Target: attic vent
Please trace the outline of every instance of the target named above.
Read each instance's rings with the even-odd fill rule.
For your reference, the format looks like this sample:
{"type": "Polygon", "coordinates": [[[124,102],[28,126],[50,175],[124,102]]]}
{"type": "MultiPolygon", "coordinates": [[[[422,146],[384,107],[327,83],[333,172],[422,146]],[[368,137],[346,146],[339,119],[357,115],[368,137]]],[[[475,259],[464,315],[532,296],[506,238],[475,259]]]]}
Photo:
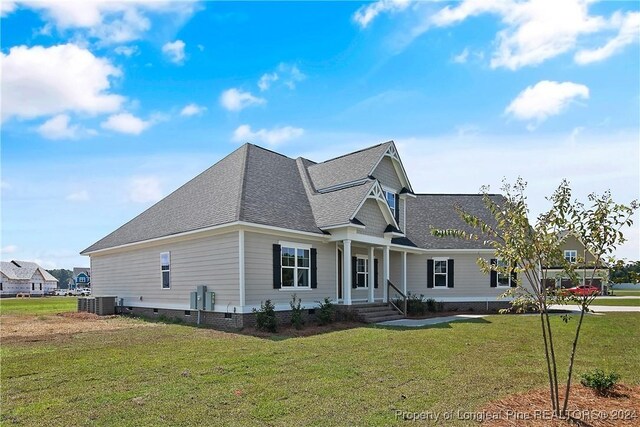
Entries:
{"type": "Polygon", "coordinates": [[[14,260],[13,260],[10,262],[19,268],[22,268],[20,264],[14,260]]]}

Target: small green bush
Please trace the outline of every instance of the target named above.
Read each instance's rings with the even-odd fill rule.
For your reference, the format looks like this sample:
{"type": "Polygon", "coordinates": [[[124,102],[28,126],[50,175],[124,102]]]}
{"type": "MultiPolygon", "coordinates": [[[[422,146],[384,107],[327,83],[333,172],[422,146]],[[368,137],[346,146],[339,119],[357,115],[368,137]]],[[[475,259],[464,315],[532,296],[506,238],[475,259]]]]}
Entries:
{"type": "Polygon", "coordinates": [[[252,309],[256,316],[256,325],[257,329],[270,332],[277,332],[277,320],[275,310],[275,306],[270,300],[266,300],[263,304],[262,302],[259,310],[252,309]]]}
{"type": "Polygon", "coordinates": [[[325,297],[324,302],[319,302],[317,317],[320,325],[328,325],[334,321],[334,314],[335,308],[329,297],[325,297]]]}
{"type": "Polygon", "coordinates": [[[435,312],[439,311],[438,309],[438,305],[435,299],[431,298],[430,298],[426,300],[425,305],[426,303],[426,308],[428,312],[435,312]]]}
{"type": "Polygon", "coordinates": [[[621,377],[615,372],[606,373],[598,368],[593,371],[582,374],[581,379],[581,384],[590,388],[595,389],[598,394],[605,395],[609,393],[621,377]]]}
{"type": "Polygon", "coordinates": [[[304,322],[303,314],[303,310],[301,306],[301,299],[297,298],[295,292],[292,296],[292,301],[290,302],[291,312],[291,323],[295,328],[299,330],[303,328],[304,322]]]}

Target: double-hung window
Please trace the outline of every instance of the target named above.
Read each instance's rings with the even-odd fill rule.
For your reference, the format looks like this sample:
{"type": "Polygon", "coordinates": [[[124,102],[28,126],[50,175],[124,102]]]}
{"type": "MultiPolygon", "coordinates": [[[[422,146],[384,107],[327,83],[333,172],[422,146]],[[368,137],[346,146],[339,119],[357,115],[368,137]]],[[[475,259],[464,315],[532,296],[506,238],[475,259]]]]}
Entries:
{"type": "Polygon", "coordinates": [[[161,264],[162,285],[162,289],[170,289],[170,252],[164,252],[160,254],[161,264]]]}
{"type": "Polygon", "coordinates": [[[577,250],[565,250],[564,253],[564,257],[567,262],[572,263],[576,263],[577,261],[577,250]]]}
{"type": "Polygon", "coordinates": [[[356,288],[368,288],[368,259],[359,257],[356,260],[356,288]]]}
{"type": "MultiPolygon", "coordinates": [[[[510,287],[511,285],[511,275],[509,274],[504,274],[499,270],[495,273],[497,273],[497,286],[500,287],[510,287]]],[[[497,262],[497,267],[501,269],[507,268],[507,264],[504,260],[499,259],[495,262],[497,262]]]]}
{"type": "Polygon", "coordinates": [[[447,268],[448,268],[447,264],[448,260],[434,260],[434,287],[447,287],[447,279],[448,275],[447,268]]]}
{"type": "Polygon", "coordinates": [[[384,190],[385,197],[388,205],[394,216],[395,218],[397,206],[396,205],[396,195],[393,191],[384,190]]]}
{"type": "Polygon", "coordinates": [[[310,288],[310,249],[304,248],[281,246],[281,284],[282,288],[310,288]]]}

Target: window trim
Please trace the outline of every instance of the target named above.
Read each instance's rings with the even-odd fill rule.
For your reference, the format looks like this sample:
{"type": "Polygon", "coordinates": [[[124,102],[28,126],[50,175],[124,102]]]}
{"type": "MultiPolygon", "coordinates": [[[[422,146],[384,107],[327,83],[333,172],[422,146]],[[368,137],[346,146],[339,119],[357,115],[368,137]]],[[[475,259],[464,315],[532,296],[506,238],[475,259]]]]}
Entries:
{"type": "Polygon", "coordinates": [[[433,288],[444,289],[448,289],[448,278],[449,274],[448,267],[448,262],[449,258],[443,257],[434,257],[433,260],[433,288]],[[436,273],[436,262],[444,262],[445,268],[444,273],[436,273]],[[445,285],[436,285],[436,275],[444,275],[445,279],[445,285]]]}
{"type": "MultiPolygon", "coordinates": [[[[500,279],[503,275],[500,271],[496,270],[496,287],[499,288],[510,288],[511,286],[511,282],[512,278],[511,274],[507,274],[507,284],[501,284],[500,279]]],[[[496,261],[496,267],[501,267],[506,265],[501,259],[497,258],[496,261]],[[503,265],[500,265],[502,261],[503,265]]]]}
{"type": "Polygon", "coordinates": [[[301,290],[311,290],[311,253],[312,245],[292,242],[281,241],[277,244],[281,245],[280,252],[281,261],[280,264],[280,291],[301,290]],[[286,266],[282,265],[282,257],[284,249],[294,249],[296,254],[294,266],[286,266]],[[308,255],[309,263],[308,267],[298,267],[298,258],[297,254],[298,250],[304,250],[308,251],[308,255]],[[293,269],[294,282],[293,286],[288,286],[284,285],[283,274],[283,268],[293,269]],[[308,271],[308,286],[298,286],[298,269],[304,269],[308,271]]]}
{"type": "Polygon", "coordinates": [[[396,206],[396,197],[397,193],[395,191],[388,188],[383,187],[383,191],[385,198],[385,200],[395,219],[396,213],[397,208],[398,210],[398,206],[396,206]],[[393,197],[393,201],[394,205],[392,208],[389,203],[389,199],[388,195],[392,195],[393,197]]]}
{"type": "Polygon", "coordinates": [[[356,281],[354,290],[369,290],[369,259],[368,255],[356,255],[356,281]],[[365,272],[358,272],[358,268],[357,270],[359,260],[364,260],[365,272]],[[358,281],[357,279],[359,274],[363,274],[365,279],[364,281],[365,285],[363,286],[358,286],[358,281]]]}
{"type": "Polygon", "coordinates": [[[160,281],[161,289],[166,290],[172,289],[171,288],[171,253],[170,251],[160,252],[160,261],[161,279],[160,281]],[[163,277],[165,272],[169,272],[169,278],[168,285],[166,288],[164,285],[163,277]],[[168,256],[168,263],[167,268],[165,271],[163,263],[162,258],[166,253],[168,256]]]}
{"type": "Polygon", "coordinates": [[[564,250],[563,252],[563,256],[565,260],[572,264],[578,263],[577,262],[577,257],[578,251],[573,249],[568,249],[570,250],[564,250]],[[574,253],[573,260],[572,259],[571,254],[574,253]],[[569,259],[567,259],[567,254],[569,254],[569,259]]]}

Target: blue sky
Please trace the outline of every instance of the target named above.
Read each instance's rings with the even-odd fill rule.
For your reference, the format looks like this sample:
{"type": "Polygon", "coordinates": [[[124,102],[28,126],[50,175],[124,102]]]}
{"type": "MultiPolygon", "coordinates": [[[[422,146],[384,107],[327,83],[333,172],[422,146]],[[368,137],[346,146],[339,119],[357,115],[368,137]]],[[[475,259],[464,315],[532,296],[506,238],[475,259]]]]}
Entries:
{"type": "MultiPolygon", "coordinates": [[[[245,142],[252,142],[294,157],[303,156],[318,161],[391,139],[395,140],[416,191],[476,193],[483,183],[497,190],[503,177],[512,181],[519,175],[528,181],[532,215],[546,208],[545,199],[564,177],[570,180],[578,197],[611,189],[616,200],[628,202],[640,195],[640,164],[640,8],[637,2],[534,1],[412,2],[383,0],[376,2],[109,2],[2,2],[2,170],[2,259],[36,260],[47,268],[89,265],[78,253],[245,142]]],[[[621,258],[640,259],[637,220],[627,234],[630,240],[617,253],[621,258]]]]}

